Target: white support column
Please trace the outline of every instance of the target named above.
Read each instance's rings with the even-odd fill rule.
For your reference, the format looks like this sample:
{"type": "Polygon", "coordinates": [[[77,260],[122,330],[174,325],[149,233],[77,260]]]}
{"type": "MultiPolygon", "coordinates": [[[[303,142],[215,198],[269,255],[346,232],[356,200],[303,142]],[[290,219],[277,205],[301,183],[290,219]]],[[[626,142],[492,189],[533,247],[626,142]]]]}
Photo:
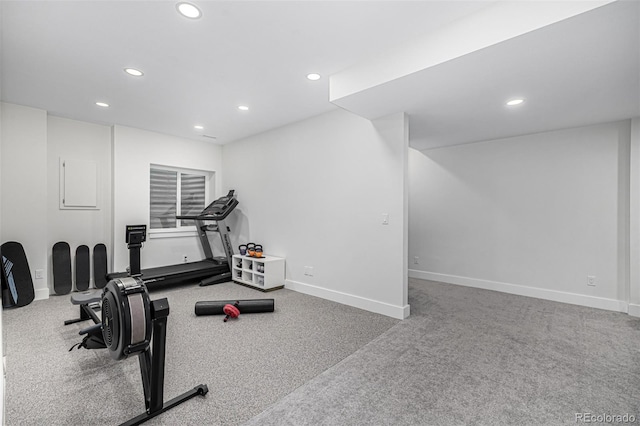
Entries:
{"type": "Polygon", "coordinates": [[[630,213],[629,222],[629,304],[628,311],[629,315],[640,317],[640,116],[631,121],[630,150],[630,204],[629,209],[630,213]]]}

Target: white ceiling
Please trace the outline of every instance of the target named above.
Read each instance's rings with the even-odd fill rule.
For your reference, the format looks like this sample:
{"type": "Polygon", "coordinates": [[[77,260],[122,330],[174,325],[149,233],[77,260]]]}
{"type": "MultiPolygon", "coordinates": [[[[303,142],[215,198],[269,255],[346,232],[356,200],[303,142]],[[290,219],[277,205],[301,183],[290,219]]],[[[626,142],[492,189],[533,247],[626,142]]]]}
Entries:
{"type": "MultiPolygon", "coordinates": [[[[216,143],[226,143],[338,108],[329,101],[329,76],[489,7],[492,1],[192,1],[203,10],[203,18],[192,21],[177,14],[174,1],[1,1],[2,29],[1,100],[44,109],[52,114],[95,123],[125,125],[203,141],[202,133],[216,137],[216,143]],[[146,75],[137,79],[122,72],[126,66],[141,69],[146,75]],[[304,78],[312,71],[324,77],[315,83],[304,78]],[[110,103],[108,110],[95,106],[96,100],[110,103]],[[238,111],[237,105],[249,105],[249,112],[238,111]],[[193,130],[196,123],[205,126],[204,132],[193,130]]],[[[617,2],[366,91],[352,98],[343,107],[370,118],[406,110],[410,115],[411,145],[420,149],[624,118],[640,115],[639,18],[638,1],[617,2]],[[516,114],[502,106],[506,96],[521,92],[528,100],[516,114]]]]}
{"type": "Polygon", "coordinates": [[[640,116],[640,1],[617,1],[459,57],[422,69],[409,75],[394,79],[335,101],[343,107],[371,119],[403,110],[410,116],[410,144],[417,149],[427,149],[624,119],[640,116]],[[505,106],[506,100],[522,97],[526,102],[516,107],[505,106]]]}

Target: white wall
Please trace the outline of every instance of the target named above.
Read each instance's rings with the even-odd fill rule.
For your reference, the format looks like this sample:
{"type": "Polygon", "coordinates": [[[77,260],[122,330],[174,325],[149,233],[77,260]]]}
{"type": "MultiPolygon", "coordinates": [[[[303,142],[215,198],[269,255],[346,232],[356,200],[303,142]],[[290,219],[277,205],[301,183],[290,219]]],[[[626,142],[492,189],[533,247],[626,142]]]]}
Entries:
{"type": "MultiPolygon", "coordinates": [[[[47,194],[48,248],[52,248],[57,241],[67,241],[70,245],[73,259],[75,255],[75,249],[82,244],[88,245],[91,251],[96,243],[106,244],[109,253],[112,233],[111,221],[111,127],[72,120],[49,115],[47,128],[48,168],[47,173],[48,179],[47,194]],[[96,162],[98,170],[98,204],[97,209],[60,209],[59,199],[60,189],[60,158],[67,160],[88,160],[96,162]]],[[[49,272],[49,282],[53,283],[52,273],[49,272]]],[[[91,277],[91,285],[93,288],[93,271],[91,277]]]]}
{"type": "MultiPolygon", "coordinates": [[[[215,197],[222,196],[220,189],[221,167],[221,147],[206,141],[194,141],[123,126],[115,126],[113,141],[113,242],[114,262],[113,267],[115,271],[124,271],[129,263],[129,256],[125,241],[125,225],[130,224],[149,224],[150,180],[150,165],[155,164],[199,170],[215,171],[215,197]]],[[[142,268],[168,265],[182,262],[184,254],[188,256],[189,261],[201,260],[205,256],[194,232],[191,236],[167,238],[148,238],[141,252],[141,262],[142,268]]],[[[217,235],[211,235],[210,240],[214,249],[214,254],[222,254],[222,249],[217,235]]]]}
{"type": "Polygon", "coordinates": [[[250,242],[263,244],[265,254],[286,257],[286,287],[398,318],[408,317],[409,310],[406,293],[406,168],[408,144],[405,115],[398,114],[374,123],[342,110],[332,112],[223,146],[224,188],[236,190],[240,202],[232,233],[236,244],[250,242]],[[382,225],[383,213],[389,214],[389,225],[382,225]],[[313,276],[305,275],[305,267],[313,267],[313,276]]]}
{"type": "Polygon", "coordinates": [[[111,167],[110,128],[61,118],[48,116],[46,111],[12,104],[2,104],[2,214],[1,218],[2,241],[14,240],[23,243],[31,270],[37,299],[47,298],[53,285],[51,262],[51,248],[56,241],[68,241],[74,251],[78,244],[86,244],[91,247],[98,242],[109,242],[111,237],[111,202],[110,175],[111,167]],[[59,157],[94,160],[98,163],[100,173],[99,210],[60,210],[58,201],[59,193],[59,157]],[[43,279],[36,278],[36,269],[43,269],[43,279]]]}
{"type": "Polygon", "coordinates": [[[34,285],[36,299],[48,298],[49,293],[46,279],[35,279],[35,269],[42,269],[46,273],[49,267],[47,244],[47,214],[46,210],[47,196],[47,114],[45,110],[3,103],[2,108],[1,171],[1,183],[2,210],[1,217],[2,241],[18,241],[23,245],[30,267],[34,285]]]}
{"type": "Polygon", "coordinates": [[[422,152],[411,150],[409,165],[410,187],[409,240],[410,276],[478,287],[621,311],[626,310],[628,269],[628,169],[630,121],[625,121],[430,150],[422,152]],[[596,286],[587,286],[587,276],[596,276],[596,286]]]}

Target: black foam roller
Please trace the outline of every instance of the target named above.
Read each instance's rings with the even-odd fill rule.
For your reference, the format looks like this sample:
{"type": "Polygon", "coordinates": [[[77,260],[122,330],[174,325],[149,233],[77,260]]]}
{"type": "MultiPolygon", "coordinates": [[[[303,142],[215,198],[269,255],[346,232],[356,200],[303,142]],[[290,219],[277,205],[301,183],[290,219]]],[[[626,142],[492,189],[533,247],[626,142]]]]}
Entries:
{"type": "Polygon", "coordinates": [[[237,306],[241,314],[254,313],[274,312],[274,299],[256,299],[252,300],[237,300],[215,301],[204,301],[196,302],[195,307],[195,314],[199,316],[204,315],[224,315],[223,307],[228,304],[234,305],[237,301],[238,302],[237,306]]]}

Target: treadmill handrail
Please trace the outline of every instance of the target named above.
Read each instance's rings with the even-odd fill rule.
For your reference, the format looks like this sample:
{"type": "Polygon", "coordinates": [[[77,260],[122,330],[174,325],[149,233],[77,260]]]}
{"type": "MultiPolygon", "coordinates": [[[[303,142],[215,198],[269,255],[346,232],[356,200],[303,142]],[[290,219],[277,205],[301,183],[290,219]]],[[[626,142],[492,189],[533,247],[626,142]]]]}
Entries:
{"type": "Polygon", "coordinates": [[[219,218],[221,217],[213,216],[176,216],[176,219],[183,220],[191,220],[210,221],[218,221],[223,220],[219,218]]]}

